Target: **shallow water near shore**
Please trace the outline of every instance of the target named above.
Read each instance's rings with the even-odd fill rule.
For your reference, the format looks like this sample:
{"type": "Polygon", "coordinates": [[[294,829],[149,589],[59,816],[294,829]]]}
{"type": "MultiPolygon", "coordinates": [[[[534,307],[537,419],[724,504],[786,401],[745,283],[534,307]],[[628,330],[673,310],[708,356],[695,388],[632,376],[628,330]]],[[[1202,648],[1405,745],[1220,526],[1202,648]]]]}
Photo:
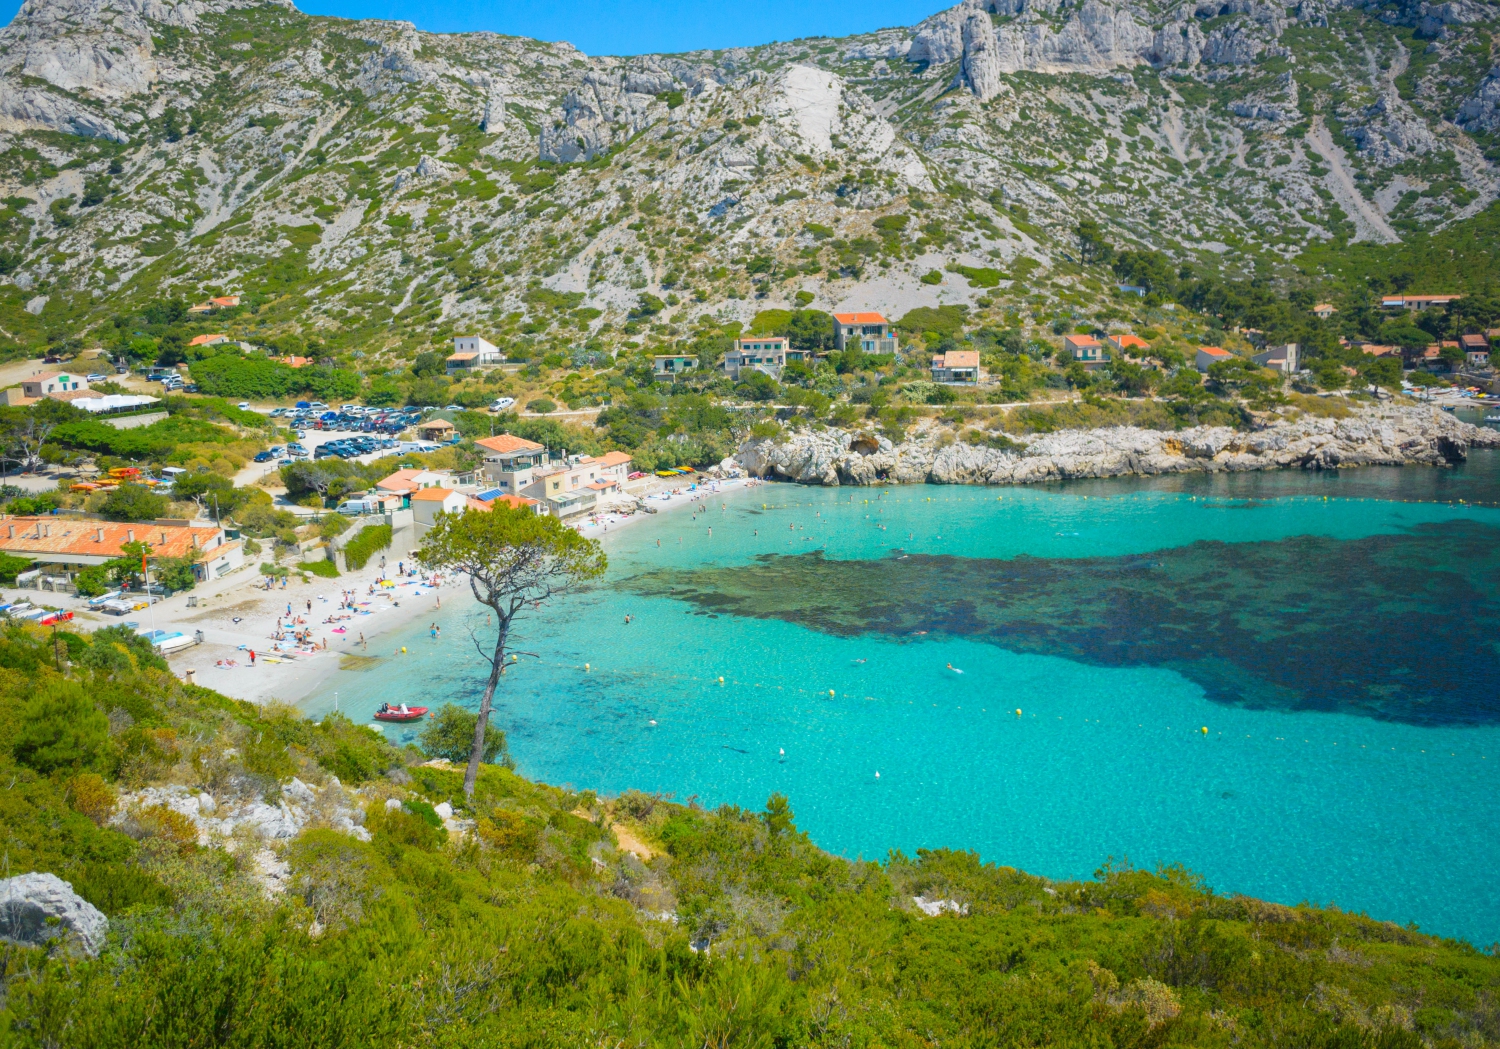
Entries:
{"type": "MultiPolygon", "coordinates": [[[[609,579],[522,624],[515,642],[524,655],[497,695],[497,716],[525,775],[609,794],[633,788],[759,808],[773,790],[789,794],[800,827],[832,851],[882,859],[889,849],[955,847],[1050,877],[1085,877],[1112,855],[1142,865],[1181,861],[1218,888],[1290,903],[1312,899],[1485,944],[1500,939],[1500,897],[1492,891],[1500,808],[1500,453],[1478,451],[1465,466],[1089,481],[1030,488],[911,487],[849,490],[772,485],[707,500],[705,513],[665,513],[608,534],[609,579]]],[[[316,715],[334,706],[363,720],[383,701],[476,704],[484,673],[468,633],[486,619],[449,589],[436,642],[424,627],[380,638],[367,670],[339,672],[303,705],[316,715]]],[[[415,733],[386,726],[396,741],[415,733]]]]}

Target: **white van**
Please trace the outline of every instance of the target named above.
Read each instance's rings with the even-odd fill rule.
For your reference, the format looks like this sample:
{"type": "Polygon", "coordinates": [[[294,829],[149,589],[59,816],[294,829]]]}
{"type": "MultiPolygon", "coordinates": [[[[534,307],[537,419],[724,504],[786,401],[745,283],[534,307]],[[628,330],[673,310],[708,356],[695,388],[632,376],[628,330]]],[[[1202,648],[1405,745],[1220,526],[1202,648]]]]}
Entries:
{"type": "Polygon", "coordinates": [[[344,501],[336,507],[336,512],[342,514],[361,514],[377,512],[380,508],[377,499],[353,499],[344,501]]]}

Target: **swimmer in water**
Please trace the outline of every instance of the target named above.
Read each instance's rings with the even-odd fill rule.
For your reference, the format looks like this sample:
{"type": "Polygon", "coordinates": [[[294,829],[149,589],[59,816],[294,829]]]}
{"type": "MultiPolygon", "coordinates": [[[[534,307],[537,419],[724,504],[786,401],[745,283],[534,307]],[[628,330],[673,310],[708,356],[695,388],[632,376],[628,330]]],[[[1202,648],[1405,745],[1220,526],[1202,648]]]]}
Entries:
{"type": "Polygon", "coordinates": [[[963,670],[953,667],[951,663],[947,663],[947,669],[957,674],[962,674],[965,672],[963,670]]]}

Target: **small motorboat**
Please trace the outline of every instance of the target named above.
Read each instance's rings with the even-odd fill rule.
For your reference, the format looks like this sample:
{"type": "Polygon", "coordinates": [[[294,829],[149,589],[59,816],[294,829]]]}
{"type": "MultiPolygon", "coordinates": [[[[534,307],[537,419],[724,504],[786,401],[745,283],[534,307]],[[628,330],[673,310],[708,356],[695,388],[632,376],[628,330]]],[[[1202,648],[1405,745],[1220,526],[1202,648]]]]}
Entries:
{"type": "Polygon", "coordinates": [[[418,720],[424,716],[428,710],[426,706],[408,707],[404,705],[393,707],[383,703],[381,708],[374,713],[374,718],[379,721],[398,722],[408,722],[418,720]]]}

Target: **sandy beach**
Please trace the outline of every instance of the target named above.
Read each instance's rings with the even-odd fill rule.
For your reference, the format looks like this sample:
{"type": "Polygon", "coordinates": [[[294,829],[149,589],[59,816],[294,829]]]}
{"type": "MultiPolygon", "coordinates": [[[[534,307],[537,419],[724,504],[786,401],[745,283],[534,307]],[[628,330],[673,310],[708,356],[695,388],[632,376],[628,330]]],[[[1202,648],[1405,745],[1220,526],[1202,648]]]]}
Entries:
{"type": "MultiPolygon", "coordinates": [[[[253,703],[298,703],[341,667],[355,665],[362,659],[389,655],[383,636],[437,613],[443,601],[466,603],[472,598],[465,578],[397,574],[414,568],[410,562],[376,556],[366,567],[331,580],[312,576],[305,583],[298,573],[266,590],[265,579],[252,567],[120,619],[88,610],[83,599],[58,601],[75,611],[77,627],[88,630],[129,623],[139,628],[203,635],[203,642],[167,656],[173,672],[181,678],[191,669],[196,683],[253,703]],[[307,631],[312,645],[298,645],[292,638],[293,631],[307,631]],[[346,593],[352,598],[353,608],[340,607],[346,593]]],[[[658,513],[675,510],[764,481],[741,478],[698,484],[661,485],[640,496],[658,513]]],[[[597,514],[575,525],[584,536],[601,539],[651,515],[638,512],[597,514]]]]}

